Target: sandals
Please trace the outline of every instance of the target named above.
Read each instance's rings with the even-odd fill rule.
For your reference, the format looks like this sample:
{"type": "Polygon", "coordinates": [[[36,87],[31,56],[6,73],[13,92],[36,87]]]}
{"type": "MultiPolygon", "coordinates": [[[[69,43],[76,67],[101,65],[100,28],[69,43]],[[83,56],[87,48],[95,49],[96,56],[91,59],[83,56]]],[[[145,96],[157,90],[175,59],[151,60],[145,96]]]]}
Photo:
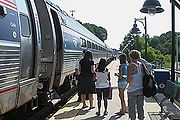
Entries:
{"type": "Polygon", "coordinates": [[[84,109],[88,107],[89,106],[83,106],[82,109],[84,109]]]}
{"type": "Polygon", "coordinates": [[[104,111],[104,116],[109,114],[108,113],[107,111],[104,111]]]}
{"type": "MultiPolygon", "coordinates": [[[[127,108],[124,112],[124,113],[128,113],[128,112],[127,108]]],[[[120,111],[122,114],[123,111],[121,107],[120,111]]]]}
{"type": "Polygon", "coordinates": [[[96,112],[96,115],[99,116],[100,116],[100,112],[96,112]]]}
{"type": "Polygon", "coordinates": [[[89,110],[96,108],[94,107],[90,107],[89,110]]]}
{"type": "Polygon", "coordinates": [[[115,114],[121,115],[125,115],[125,112],[121,111],[115,114]]]}
{"type": "MultiPolygon", "coordinates": [[[[106,111],[105,110],[103,115],[105,116],[108,115],[108,112],[106,111]]],[[[99,116],[100,116],[100,112],[96,112],[96,115],[99,116]]]]}

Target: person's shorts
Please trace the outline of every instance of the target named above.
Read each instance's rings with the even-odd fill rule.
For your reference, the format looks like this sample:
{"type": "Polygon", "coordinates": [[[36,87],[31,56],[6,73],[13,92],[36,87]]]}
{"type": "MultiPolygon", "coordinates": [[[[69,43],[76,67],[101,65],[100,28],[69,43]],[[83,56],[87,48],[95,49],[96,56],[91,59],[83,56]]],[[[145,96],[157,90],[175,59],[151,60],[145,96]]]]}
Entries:
{"type": "Polygon", "coordinates": [[[126,80],[122,80],[124,81],[118,81],[118,88],[120,88],[125,89],[127,85],[128,84],[126,80]]]}
{"type": "Polygon", "coordinates": [[[108,88],[96,88],[97,98],[99,100],[101,100],[103,96],[103,100],[104,99],[107,99],[108,95],[108,88]]]}

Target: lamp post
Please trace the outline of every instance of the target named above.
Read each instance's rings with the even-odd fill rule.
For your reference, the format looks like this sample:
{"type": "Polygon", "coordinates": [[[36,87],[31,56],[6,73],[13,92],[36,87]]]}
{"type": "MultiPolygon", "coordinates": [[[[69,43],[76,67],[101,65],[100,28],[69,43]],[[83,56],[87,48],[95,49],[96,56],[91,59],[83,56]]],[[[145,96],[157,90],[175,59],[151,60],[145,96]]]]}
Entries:
{"type": "MultiPolygon", "coordinates": [[[[172,25],[172,35],[171,48],[172,46],[171,50],[172,48],[171,55],[171,81],[174,82],[175,82],[175,56],[176,51],[175,42],[176,44],[175,39],[175,5],[180,11],[180,6],[178,2],[175,0],[170,0],[171,4],[171,11],[172,17],[171,15],[172,25]]],[[[143,8],[139,11],[143,13],[148,13],[148,10],[150,13],[150,9],[154,9],[156,11],[153,13],[160,13],[164,11],[163,7],[162,9],[161,6],[158,0],[146,0],[144,4],[143,3],[143,8]],[[159,9],[156,9],[157,8],[159,9]]]]}
{"type": "MultiPolygon", "coordinates": [[[[140,10],[140,12],[145,13],[147,13],[152,16],[153,15],[156,13],[160,13],[164,11],[164,10],[165,9],[161,8],[161,5],[158,0],[146,0],[143,5],[143,6],[140,10]]],[[[146,58],[147,56],[147,32],[145,28],[145,56],[146,58]]],[[[145,26],[146,28],[146,17],[144,18],[145,20],[145,26]]]]}
{"type": "MultiPolygon", "coordinates": [[[[176,71],[178,71],[178,64],[179,66],[178,61],[178,41],[179,35],[176,35],[176,71]]],[[[176,74],[176,82],[178,82],[178,74],[176,74]]]]}
{"type": "Polygon", "coordinates": [[[145,31],[144,33],[145,45],[145,58],[147,58],[147,24],[146,17],[142,18],[134,18],[134,24],[132,30],[131,28],[131,33],[134,34],[140,34],[141,33],[139,29],[137,27],[136,21],[140,21],[138,22],[142,23],[143,26],[145,31]],[[144,22],[143,23],[143,21],[144,21],[144,22]]]}
{"type": "Polygon", "coordinates": [[[172,17],[171,15],[172,19],[171,17],[172,21],[172,41],[171,45],[172,43],[171,47],[172,45],[172,49],[171,64],[171,81],[174,82],[175,82],[175,63],[176,49],[175,45],[176,41],[175,26],[175,5],[180,11],[180,6],[176,0],[170,0],[171,4],[171,11],[172,17]]]}

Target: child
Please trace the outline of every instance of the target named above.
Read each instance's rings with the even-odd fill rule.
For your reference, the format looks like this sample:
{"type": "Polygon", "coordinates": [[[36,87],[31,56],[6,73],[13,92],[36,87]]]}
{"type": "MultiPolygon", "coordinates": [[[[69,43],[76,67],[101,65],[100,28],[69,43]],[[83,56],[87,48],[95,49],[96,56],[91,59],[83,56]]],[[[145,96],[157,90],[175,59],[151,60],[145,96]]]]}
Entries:
{"type": "Polygon", "coordinates": [[[96,112],[96,115],[98,116],[100,115],[101,103],[102,97],[103,95],[104,105],[104,109],[105,107],[104,114],[105,115],[109,114],[108,113],[107,110],[108,102],[107,104],[108,90],[110,78],[110,73],[106,67],[106,60],[102,58],[101,58],[99,62],[98,66],[95,71],[96,73],[97,80],[96,85],[97,98],[98,102],[97,105],[98,103],[98,112],[96,112]]]}

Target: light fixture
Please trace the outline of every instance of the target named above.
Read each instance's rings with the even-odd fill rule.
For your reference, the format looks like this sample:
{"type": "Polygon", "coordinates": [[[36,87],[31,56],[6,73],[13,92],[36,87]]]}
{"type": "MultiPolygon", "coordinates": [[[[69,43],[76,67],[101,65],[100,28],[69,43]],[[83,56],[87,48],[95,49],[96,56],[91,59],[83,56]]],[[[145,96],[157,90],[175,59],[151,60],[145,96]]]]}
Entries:
{"type": "Polygon", "coordinates": [[[164,11],[164,10],[161,6],[161,5],[158,0],[146,0],[143,5],[143,6],[140,10],[140,12],[145,13],[147,13],[152,16],[153,15],[156,13],[160,13],[164,11]]]}
{"type": "Polygon", "coordinates": [[[135,23],[134,22],[133,27],[130,32],[132,34],[140,34],[141,33],[139,29],[138,27],[137,29],[137,24],[135,23]]]}
{"type": "Polygon", "coordinates": [[[140,34],[141,33],[139,29],[138,27],[137,29],[137,24],[136,23],[137,21],[141,23],[143,25],[145,32],[144,32],[145,46],[145,58],[147,58],[147,24],[146,17],[142,18],[134,18],[134,22],[133,27],[131,30],[131,34],[140,34]],[[144,22],[143,23],[143,21],[144,21],[144,22]]]}

